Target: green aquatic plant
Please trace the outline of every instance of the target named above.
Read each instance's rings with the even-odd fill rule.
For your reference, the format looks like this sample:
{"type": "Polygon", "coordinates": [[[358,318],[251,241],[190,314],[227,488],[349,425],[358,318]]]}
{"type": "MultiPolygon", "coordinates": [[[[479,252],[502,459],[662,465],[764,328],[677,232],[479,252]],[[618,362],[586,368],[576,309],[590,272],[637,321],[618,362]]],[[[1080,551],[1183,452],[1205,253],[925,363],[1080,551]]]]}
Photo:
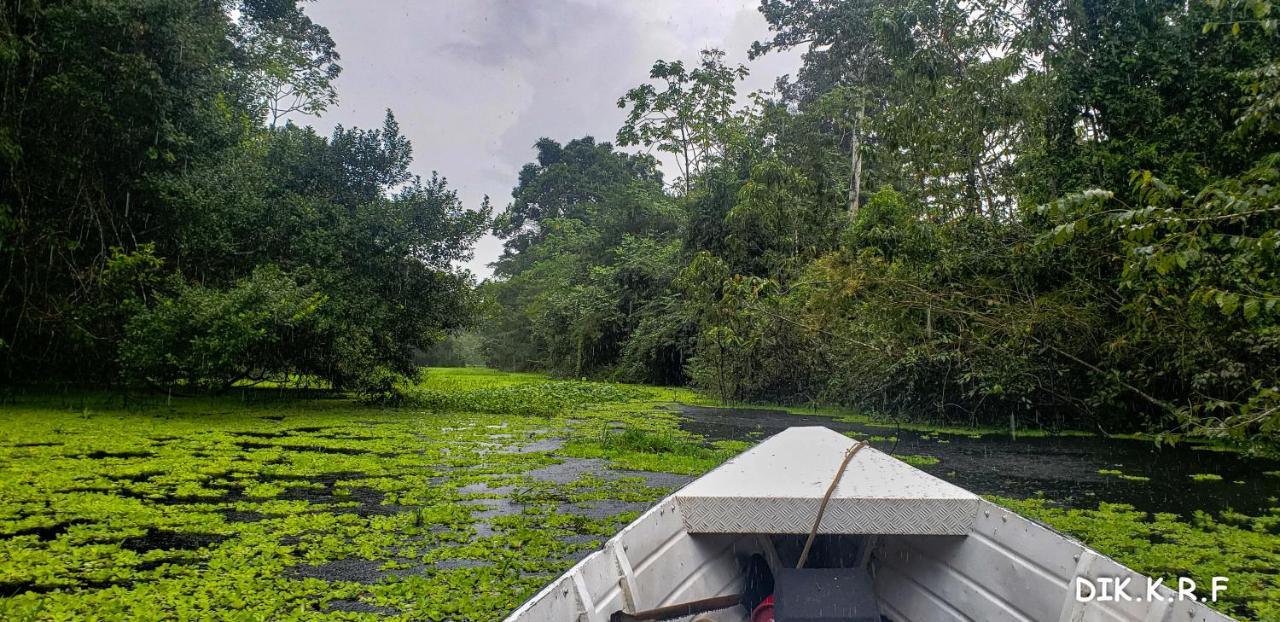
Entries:
{"type": "Polygon", "coordinates": [[[1191,474],[1187,477],[1196,482],[1213,482],[1222,481],[1222,476],[1216,474],[1200,473],[1195,474],[1191,474]]]}
{"type": "Polygon", "coordinates": [[[595,382],[549,381],[521,383],[495,387],[478,387],[460,390],[456,387],[436,387],[430,380],[426,383],[404,390],[405,405],[424,407],[439,411],[464,411],[547,417],[566,413],[570,408],[593,403],[623,402],[648,396],[649,392],[641,388],[595,382]]]}
{"type": "Polygon", "coordinates": [[[707,443],[673,427],[665,431],[657,432],[640,428],[630,428],[620,431],[597,427],[596,433],[576,436],[564,447],[563,454],[570,457],[608,460],[614,468],[645,471],[658,471],[688,475],[699,475],[708,471],[730,457],[748,448],[750,443],[743,441],[718,441],[707,443]]]}
{"type": "Polygon", "coordinates": [[[453,370],[429,374],[428,389],[457,392],[449,407],[374,408],[343,399],[287,400],[141,398],[122,408],[117,396],[83,395],[72,403],[62,396],[33,396],[0,410],[0,458],[7,466],[0,481],[0,619],[127,618],[131,619],[440,618],[476,622],[498,619],[636,515],[634,510],[610,511],[603,519],[581,514],[594,503],[650,504],[669,492],[634,477],[605,477],[595,469],[546,482],[526,475],[568,460],[552,439],[569,439],[588,449],[597,435],[577,431],[578,426],[594,430],[645,419],[671,391],[602,383],[566,383],[539,376],[453,370]],[[551,407],[512,412],[510,397],[549,394],[551,407]],[[498,514],[490,502],[512,504],[498,514]],[[571,407],[573,419],[559,415],[571,407]]]}
{"type": "MultiPolygon", "coordinates": [[[[457,394],[431,406],[409,402],[395,408],[374,407],[342,398],[293,399],[276,391],[200,399],[92,394],[20,396],[0,409],[0,499],[0,619],[446,619],[465,622],[497,620],[670,491],[671,476],[655,487],[641,470],[698,476],[751,445],[746,440],[710,441],[683,430],[670,402],[699,399],[685,390],[553,380],[541,375],[432,369],[421,383],[426,390],[457,394]],[[544,401],[558,406],[512,412],[510,395],[538,396],[564,388],[569,393],[544,401]]],[[[1230,539],[1231,556],[1253,546],[1257,567],[1273,563],[1280,525],[1280,510],[1265,517],[1158,517],[1163,532],[1209,531],[1230,539]]],[[[1219,543],[1202,535],[1164,539],[1155,563],[1203,565],[1201,572],[1223,571],[1195,548],[1219,543]]],[[[1269,619],[1280,598],[1261,577],[1247,617],[1269,619]]],[[[1149,544],[1116,537],[1095,544],[1105,554],[1124,557],[1149,544]]],[[[1038,518],[1069,532],[1086,519],[1046,506],[1038,518]]],[[[938,463],[935,456],[901,456],[919,467],[938,463]]],[[[1237,559],[1241,572],[1264,573],[1237,559]]]]}
{"type": "Polygon", "coordinates": [[[1113,469],[1101,469],[1097,471],[1101,475],[1114,476],[1127,481],[1144,482],[1149,482],[1151,478],[1150,477],[1126,474],[1119,470],[1113,469]]]}
{"type": "Polygon", "coordinates": [[[940,463],[940,459],[934,456],[926,455],[917,455],[903,454],[901,455],[895,455],[894,457],[912,466],[919,467],[931,466],[940,463]]]}

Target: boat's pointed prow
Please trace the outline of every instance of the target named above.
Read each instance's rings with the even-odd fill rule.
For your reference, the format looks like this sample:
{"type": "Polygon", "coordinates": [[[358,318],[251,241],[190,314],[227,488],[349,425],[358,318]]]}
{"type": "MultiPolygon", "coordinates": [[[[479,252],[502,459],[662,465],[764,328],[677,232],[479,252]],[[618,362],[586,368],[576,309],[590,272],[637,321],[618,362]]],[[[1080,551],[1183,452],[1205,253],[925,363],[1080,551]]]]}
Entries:
{"type": "MultiPolygon", "coordinates": [[[[827,488],[835,477],[846,453],[856,441],[824,427],[792,427],[768,439],[679,491],[675,497],[681,508],[687,530],[693,533],[803,534],[810,531],[827,488]]],[[[939,479],[869,446],[858,453],[850,462],[830,498],[818,532],[830,534],[879,534],[962,535],[969,532],[977,515],[980,499],[974,494],[939,479]]]]}
{"type": "MultiPolygon", "coordinates": [[[[945,620],[1211,622],[1231,620],[1194,599],[1179,599],[1167,585],[1158,587],[1156,600],[1081,599],[1076,591],[1079,582],[1127,581],[1140,586],[1147,578],[1071,539],[867,446],[851,454],[855,441],[823,427],[791,428],[768,439],[660,502],[514,612],[506,622],[604,622],[609,619],[664,620],[663,611],[705,611],[708,604],[748,602],[750,569],[763,559],[775,579],[771,599],[781,620],[798,611],[817,611],[820,619],[887,619],[893,622],[932,622],[945,620]],[[796,571],[814,541],[817,554],[805,568],[829,569],[823,575],[796,571]],[[819,522],[821,537],[807,538],[830,487],[831,493],[819,522]],[[837,601],[820,595],[848,589],[837,601]]],[[[740,604],[696,615],[695,621],[740,622],[756,619],[740,604]]]]}

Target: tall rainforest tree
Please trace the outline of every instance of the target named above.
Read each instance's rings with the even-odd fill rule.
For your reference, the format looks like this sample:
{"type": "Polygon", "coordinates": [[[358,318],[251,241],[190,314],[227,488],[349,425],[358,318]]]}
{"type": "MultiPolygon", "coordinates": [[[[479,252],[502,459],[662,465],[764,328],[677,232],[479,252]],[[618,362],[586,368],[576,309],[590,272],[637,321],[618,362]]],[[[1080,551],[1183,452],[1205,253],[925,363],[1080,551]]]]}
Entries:
{"type": "Polygon", "coordinates": [[[735,103],[736,83],[748,74],[745,66],[729,67],[723,63],[724,52],[716,49],[702,51],[699,64],[688,70],[682,61],[656,61],[650,73],[650,79],[659,82],[659,86],[644,84],[630,90],[618,100],[618,108],[629,108],[626,120],[618,132],[618,141],[621,146],[645,145],[673,155],[680,175],[678,181],[686,194],[692,190],[694,182],[726,155],[733,138],[732,109],[735,103]]]}
{"type": "Polygon", "coordinates": [[[250,69],[237,72],[237,80],[255,113],[266,118],[273,128],[286,116],[295,113],[311,115],[319,114],[338,100],[333,82],[342,70],[337,63],[340,58],[327,29],[311,21],[296,4],[285,2],[257,2],[243,4],[240,20],[235,21],[230,35],[243,66],[250,69]]]}
{"type": "Polygon", "coordinates": [[[775,33],[772,39],[752,45],[752,56],[799,46],[806,47],[803,66],[796,80],[782,83],[785,97],[803,109],[827,117],[847,136],[849,207],[854,212],[864,191],[887,183],[941,212],[1009,214],[1012,207],[1011,189],[1005,180],[1012,150],[1021,139],[1024,100],[1022,78],[1032,70],[1030,59],[1018,52],[1021,42],[1018,21],[1025,18],[1017,6],[997,3],[921,2],[898,0],[887,2],[808,2],[788,0],[765,0],[760,9],[775,33]]]}
{"type": "Polygon", "coordinates": [[[495,219],[494,233],[506,239],[506,250],[494,270],[504,280],[488,285],[487,294],[501,312],[488,323],[486,345],[492,364],[515,369],[543,368],[579,375],[597,373],[615,364],[628,334],[648,315],[659,311],[654,299],[664,289],[676,264],[674,235],[682,219],[662,191],[662,179],[651,156],[622,153],[587,136],[562,145],[545,137],[537,143],[537,162],[524,166],[510,206],[495,219]]]}
{"type": "Polygon", "coordinates": [[[884,107],[879,90],[887,82],[891,71],[886,52],[876,35],[878,2],[811,3],[782,0],[764,0],[759,9],[776,34],[771,40],[753,43],[750,53],[752,59],[773,51],[805,47],[804,62],[799,76],[795,81],[780,80],[786,99],[821,113],[840,129],[849,152],[847,207],[851,215],[856,213],[862,201],[864,153],[871,145],[868,117],[884,107]]]}

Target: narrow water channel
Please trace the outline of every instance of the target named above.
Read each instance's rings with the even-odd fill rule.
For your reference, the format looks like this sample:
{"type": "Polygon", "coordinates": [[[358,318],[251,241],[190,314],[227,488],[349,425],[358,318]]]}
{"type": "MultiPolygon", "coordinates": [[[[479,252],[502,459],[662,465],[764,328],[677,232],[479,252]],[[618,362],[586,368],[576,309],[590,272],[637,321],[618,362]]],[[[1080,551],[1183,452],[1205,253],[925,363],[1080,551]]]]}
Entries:
{"type": "Polygon", "coordinates": [[[1244,457],[1232,452],[1213,451],[1187,444],[1159,447],[1150,441],[1076,436],[1013,439],[1003,434],[971,435],[936,434],[849,423],[818,415],[799,415],[780,410],[679,406],[683,429],[713,440],[755,440],[793,426],[818,425],[872,439],[872,446],[888,453],[937,457],[938,462],[921,469],[976,493],[1021,498],[1041,495],[1069,507],[1096,507],[1099,502],[1126,503],[1146,512],[1167,512],[1188,516],[1198,510],[1216,514],[1228,509],[1254,515],[1276,506],[1280,493],[1280,478],[1266,473],[1280,471],[1280,461],[1244,457]],[[1217,475],[1221,480],[1192,476],[1217,475]]]}

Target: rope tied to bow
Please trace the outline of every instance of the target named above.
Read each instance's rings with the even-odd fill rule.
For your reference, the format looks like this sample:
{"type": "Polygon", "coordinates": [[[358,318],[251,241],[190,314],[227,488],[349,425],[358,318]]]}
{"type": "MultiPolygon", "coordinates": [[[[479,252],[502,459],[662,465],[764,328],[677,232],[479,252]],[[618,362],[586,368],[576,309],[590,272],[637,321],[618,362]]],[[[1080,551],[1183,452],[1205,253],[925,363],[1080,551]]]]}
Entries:
{"type": "Polygon", "coordinates": [[[800,556],[796,568],[800,569],[804,567],[813,544],[830,498],[841,479],[853,457],[863,448],[869,444],[865,441],[859,441],[847,450],[841,463],[833,479],[827,489],[820,504],[817,515],[800,556]]]}

